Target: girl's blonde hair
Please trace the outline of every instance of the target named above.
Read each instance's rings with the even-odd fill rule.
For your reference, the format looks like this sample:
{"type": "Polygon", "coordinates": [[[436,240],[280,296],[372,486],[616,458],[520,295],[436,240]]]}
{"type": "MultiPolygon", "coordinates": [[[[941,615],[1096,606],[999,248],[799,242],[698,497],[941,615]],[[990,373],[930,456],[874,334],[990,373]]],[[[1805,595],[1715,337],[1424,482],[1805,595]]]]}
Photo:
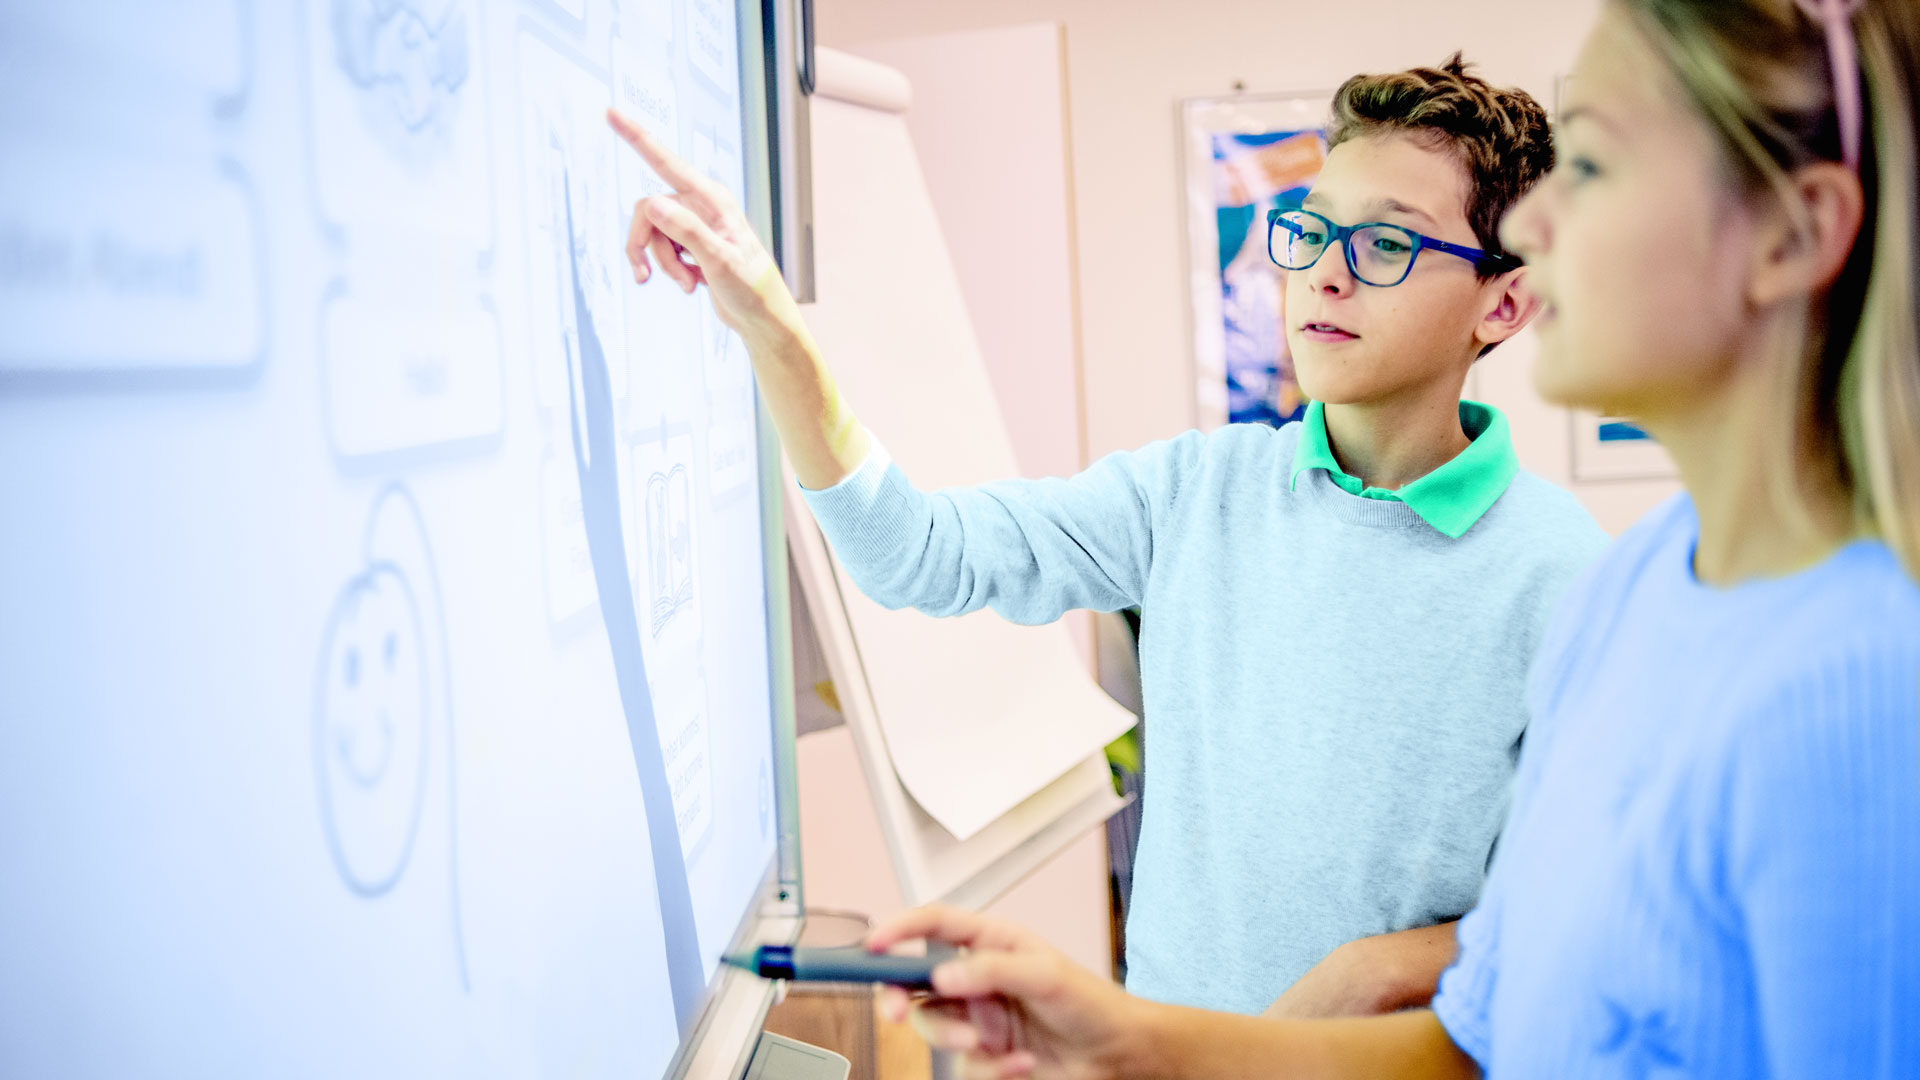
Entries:
{"type": "MultiPolygon", "coordinates": [[[[1864,0],[1850,18],[1858,48],[1860,76],[1865,119],[1860,174],[1868,203],[1862,228],[1845,270],[1808,317],[1795,362],[1781,365],[1779,439],[1769,471],[1778,481],[1776,493],[1790,512],[1806,514],[1806,498],[1794,487],[1796,458],[1826,463],[1853,497],[1860,528],[1889,544],[1913,579],[1920,580],[1920,267],[1920,177],[1915,176],[1920,120],[1915,97],[1920,75],[1920,4],[1910,0],[1864,0]]],[[[1790,170],[1815,161],[1842,159],[1827,41],[1822,27],[1791,0],[1618,0],[1664,59],[1722,142],[1723,157],[1749,191],[1788,198],[1790,170]]]]}

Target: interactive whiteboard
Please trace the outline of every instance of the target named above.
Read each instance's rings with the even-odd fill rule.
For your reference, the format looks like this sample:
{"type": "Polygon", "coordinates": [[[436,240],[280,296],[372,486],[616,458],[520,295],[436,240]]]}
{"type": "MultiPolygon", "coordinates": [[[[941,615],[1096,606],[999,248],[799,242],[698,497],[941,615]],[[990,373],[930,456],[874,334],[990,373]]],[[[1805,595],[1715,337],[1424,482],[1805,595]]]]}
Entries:
{"type": "Polygon", "coordinates": [[[791,757],[783,580],[768,588],[779,514],[744,348],[699,298],[634,286],[622,249],[633,202],[663,186],[606,128],[605,109],[618,102],[751,205],[766,206],[763,98],[758,7],[724,0],[97,0],[82,4],[0,0],[0,756],[0,1074],[102,1076],[663,1075],[697,1030],[722,953],[791,877],[778,871],[791,757]]]}

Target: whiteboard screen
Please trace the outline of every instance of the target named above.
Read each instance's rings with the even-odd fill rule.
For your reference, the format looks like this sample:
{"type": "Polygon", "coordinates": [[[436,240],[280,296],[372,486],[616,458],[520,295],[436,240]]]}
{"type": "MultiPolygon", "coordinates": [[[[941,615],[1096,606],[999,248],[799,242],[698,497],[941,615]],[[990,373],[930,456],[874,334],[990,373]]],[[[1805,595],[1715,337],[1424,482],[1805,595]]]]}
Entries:
{"type": "Polygon", "coordinates": [[[604,110],[618,102],[746,200],[740,29],[729,0],[93,0],[82,5],[0,0],[0,760],[0,1076],[661,1076],[697,1018],[720,957],[767,886],[779,834],[760,456],[747,356],[704,299],[634,286],[622,250],[632,204],[661,184],[606,128],[604,110]]]}

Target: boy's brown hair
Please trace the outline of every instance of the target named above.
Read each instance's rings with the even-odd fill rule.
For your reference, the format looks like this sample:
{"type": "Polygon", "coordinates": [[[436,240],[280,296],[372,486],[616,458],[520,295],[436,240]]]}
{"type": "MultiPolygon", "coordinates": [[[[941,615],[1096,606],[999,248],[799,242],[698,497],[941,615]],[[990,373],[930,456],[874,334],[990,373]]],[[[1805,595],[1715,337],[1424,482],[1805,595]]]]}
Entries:
{"type": "Polygon", "coordinates": [[[1496,88],[1472,73],[1458,51],[1438,68],[1420,68],[1389,74],[1359,75],[1347,80],[1336,93],[1327,137],[1329,148],[1358,137],[1393,132],[1406,133],[1454,154],[1465,169],[1468,181],[1466,216],[1482,248],[1491,254],[1507,254],[1499,241],[1498,226],[1505,213],[1554,166],[1555,159],[1548,114],[1531,95],[1516,88],[1496,88]]]}

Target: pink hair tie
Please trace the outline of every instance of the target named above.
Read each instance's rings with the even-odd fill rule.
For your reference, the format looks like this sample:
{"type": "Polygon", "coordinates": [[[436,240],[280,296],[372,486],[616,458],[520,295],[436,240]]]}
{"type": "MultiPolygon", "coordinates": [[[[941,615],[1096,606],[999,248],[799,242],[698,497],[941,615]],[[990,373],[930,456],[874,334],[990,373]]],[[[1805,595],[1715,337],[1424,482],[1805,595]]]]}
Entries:
{"type": "Polygon", "coordinates": [[[1864,0],[1794,0],[1801,11],[1825,27],[1835,92],[1835,104],[1844,162],[1857,173],[1860,165],[1863,119],[1860,98],[1860,78],[1851,19],[1864,0]]]}

